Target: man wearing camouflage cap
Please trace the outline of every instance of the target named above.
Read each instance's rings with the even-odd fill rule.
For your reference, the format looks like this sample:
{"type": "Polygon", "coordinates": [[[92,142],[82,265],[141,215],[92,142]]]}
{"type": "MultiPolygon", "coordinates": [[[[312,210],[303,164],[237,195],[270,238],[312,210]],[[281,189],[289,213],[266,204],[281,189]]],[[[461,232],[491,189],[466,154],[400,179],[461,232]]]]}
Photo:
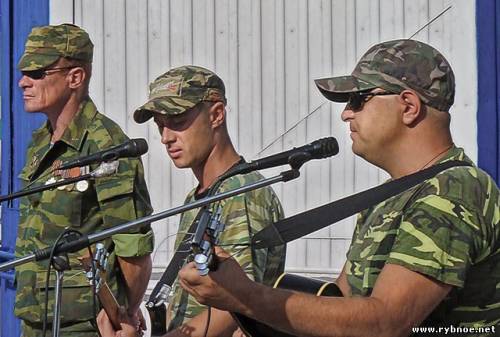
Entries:
{"type": "MultiPolygon", "coordinates": [[[[294,335],[307,336],[394,336],[427,335],[417,327],[434,328],[437,335],[467,332],[474,336],[497,336],[500,319],[500,220],[498,188],[490,176],[475,166],[449,168],[412,188],[364,211],[359,216],[345,266],[336,282],[345,298],[327,298],[273,289],[255,283],[248,279],[223,250],[218,250],[219,258],[225,260],[218,270],[205,277],[199,276],[193,263],[184,267],[179,274],[182,286],[200,302],[220,309],[239,312],[294,335]]],[[[426,44],[410,40],[394,40],[375,45],[362,57],[351,75],[317,80],[316,85],[329,100],[347,103],[341,118],[350,125],[353,152],[388,172],[394,179],[414,173],[438,163],[455,159],[472,163],[463,150],[453,144],[449,128],[450,116],[448,111],[454,100],[454,75],[447,61],[437,50],[426,44]]]]}
{"type": "MultiPolygon", "coordinates": [[[[27,113],[42,112],[47,116],[47,122],[34,132],[27,152],[26,163],[19,176],[25,186],[36,187],[66,178],[79,176],[95,169],[97,165],[67,170],[57,170],[61,163],[94,153],[125,142],[128,138],[116,123],[98,112],[88,93],[92,65],[93,45],[87,33],[79,27],[69,24],[53,26],[34,27],[28,37],[24,53],[17,66],[22,73],[19,85],[23,93],[24,107],[27,113]]],[[[21,198],[20,219],[16,249],[17,256],[24,256],[38,249],[52,245],[66,227],[88,234],[145,216],[152,212],[148,193],[143,174],[143,167],[140,159],[121,159],[116,173],[112,176],[70,184],[21,198]]],[[[119,234],[104,242],[110,253],[108,261],[108,284],[126,310],[121,320],[124,331],[134,335],[139,323],[137,312],[147,285],[151,269],[150,253],[153,248],[153,235],[149,225],[133,233],[119,234]]],[[[97,336],[94,320],[95,313],[92,291],[78,258],[89,254],[86,249],[69,256],[71,269],[65,272],[62,295],[61,322],[60,336],[97,336]]],[[[16,269],[17,291],[15,314],[22,319],[22,335],[26,337],[42,335],[45,310],[44,302],[45,282],[48,261],[26,263],[16,269]]],[[[51,275],[48,296],[49,301],[47,327],[51,335],[54,298],[54,275],[51,275]]]]}
{"type": "MultiPolygon", "coordinates": [[[[150,86],[149,101],[134,112],[134,120],[140,124],[152,118],[158,127],[167,152],[176,167],[181,168],[190,168],[198,181],[198,186],[191,191],[184,201],[189,203],[206,196],[209,189],[218,181],[218,177],[234,166],[244,161],[234,148],[227,130],[225,86],[222,80],[210,70],[196,66],[182,66],[170,70],[156,79],[150,86]]],[[[210,206],[213,213],[218,207],[221,211],[221,221],[226,227],[220,238],[220,244],[225,246],[232,255],[248,277],[260,283],[271,285],[284,269],[285,245],[268,249],[252,249],[247,246],[251,235],[281,218],[284,214],[281,205],[273,190],[269,187],[243,194],[221,201],[210,206]]],[[[203,336],[209,320],[210,325],[206,336],[231,336],[236,326],[229,313],[200,305],[195,299],[182,289],[176,279],[173,288],[173,292],[168,311],[168,332],[166,336],[203,336]],[[211,310],[210,317],[207,310],[211,310]]],[[[223,181],[217,189],[217,194],[254,182],[263,178],[257,171],[248,174],[235,176],[223,181]]],[[[182,240],[189,240],[186,233],[197,216],[199,209],[182,213],[175,246],[177,250],[182,240]]]]}

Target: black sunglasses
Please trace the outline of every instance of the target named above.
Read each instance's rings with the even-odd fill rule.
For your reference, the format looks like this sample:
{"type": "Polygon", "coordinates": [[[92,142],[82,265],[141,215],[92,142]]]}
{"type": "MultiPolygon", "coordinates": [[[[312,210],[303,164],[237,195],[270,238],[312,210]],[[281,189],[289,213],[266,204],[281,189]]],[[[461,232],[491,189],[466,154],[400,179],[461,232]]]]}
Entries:
{"type": "Polygon", "coordinates": [[[65,67],[46,69],[42,69],[27,71],[20,71],[23,75],[35,80],[41,79],[50,74],[64,70],[71,69],[76,67],[78,66],[67,66],[69,67],[65,67]]]}
{"type": "Polygon", "coordinates": [[[372,97],[376,96],[393,95],[398,95],[397,93],[382,91],[384,92],[354,92],[349,94],[349,98],[347,102],[346,109],[348,109],[354,111],[360,111],[363,107],[365,103],[369,101],[372,97]]]}

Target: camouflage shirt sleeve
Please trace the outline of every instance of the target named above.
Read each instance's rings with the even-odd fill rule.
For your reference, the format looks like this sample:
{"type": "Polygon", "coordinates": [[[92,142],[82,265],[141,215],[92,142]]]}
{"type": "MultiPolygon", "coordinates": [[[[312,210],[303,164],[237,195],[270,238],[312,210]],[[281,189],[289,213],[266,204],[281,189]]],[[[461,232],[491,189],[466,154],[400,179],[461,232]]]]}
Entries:
{"type": "MultiPolygon", "coordinates": [[[[139,160],[136,159],[132,160],[120,160],[119,173],[115,176],[106,178],[102,178],[96,181],[96,189],[97,197],[102,213],[104,228],[116,226],[127,222],[131,220],[141,218],[151,214],[152,210],[150,206],[149,197],[144,179],[143,165],[139,160]]],[[[141,228],[133,230],[129,233],[116,234],[112,236],[115,247],[116,255],[123,257],[141,256],[146,255],[152,252],[154,247],[154,236],[149,224],[141,228]]]]}
{"type": "Polygon", "coordinates": [[[259,231],[277,221],[284,215],[280,204],[277,202],[276,197],[267,190],[256,191],[228,199],[222,202],[223,211],[222,216],[222,220],[226,225],[226,229],[222,234],[220,238],[220,243],[229,254],[233,256],[250,278],[258,282],[270,284],[281,273],[278,269],[282,268],[282,264],[278,258],[274,263],[271,259],[274,255],[269,249],[251,249],[249,245],[252,236],[259,231]],[[266,272],[274,275],[271,277],[267,277],[266,272]],[[274,271],[269,271],[270,267],[274,271]]]}
{"type": "Polygon", "coordinates": [[[459,287],[464,285],[466,273],[472,263],[476,253],[481,244],[482,237],[478,232],[477,225],[480,221],[474,210],[469,209],[459,200],[455,200],[438,195],[428,195],[412,204],[404,214],[391,252],[387,261],[389,263],[401,265],[409,269],[426,275],[447,284],[459,287]]]}

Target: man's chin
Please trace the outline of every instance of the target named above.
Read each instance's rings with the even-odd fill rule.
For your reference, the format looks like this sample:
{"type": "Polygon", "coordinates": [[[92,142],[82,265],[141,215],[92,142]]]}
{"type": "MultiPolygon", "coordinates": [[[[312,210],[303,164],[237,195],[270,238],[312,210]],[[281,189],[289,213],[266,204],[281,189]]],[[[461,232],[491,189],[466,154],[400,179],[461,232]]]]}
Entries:
{"type": "Polygon", "coordinates": [[[177,159],[171,159],[175,167],[181,169],[185,168],[189,168],[190,166],[188,164],[181,160],[177,159]]]}
{"type": "Polygon", "coordinates": [[[35,107],[33,107],[25,105],[24,107],[24,111],[30,113],[37,113],[41,111],[35,107]]]}

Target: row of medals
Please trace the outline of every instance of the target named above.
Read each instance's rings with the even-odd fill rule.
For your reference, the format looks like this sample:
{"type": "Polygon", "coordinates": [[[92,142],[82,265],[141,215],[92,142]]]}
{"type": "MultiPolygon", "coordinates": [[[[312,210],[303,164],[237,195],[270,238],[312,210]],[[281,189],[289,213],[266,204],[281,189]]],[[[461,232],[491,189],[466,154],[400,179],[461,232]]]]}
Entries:
{"type": "MultiPolygon", "coordinates": [[[[90,171],[89,165],[82,167],[78,167],[62,170],[57,169],[61,166],[62,162],[63,161],[57,160],[53,162],[52,168],[53,176],[46,181],[45,185],[52,184],[65,179],[72,178],[76,178],[82,175],[88,174],[90,171]]],[[[56,189],[61,190],[71,191],[75,189],[80,192],[85,192],[89,186],[89,182],[86,180],[81,180],[77,182],[59,186],[56,189]]]]}

